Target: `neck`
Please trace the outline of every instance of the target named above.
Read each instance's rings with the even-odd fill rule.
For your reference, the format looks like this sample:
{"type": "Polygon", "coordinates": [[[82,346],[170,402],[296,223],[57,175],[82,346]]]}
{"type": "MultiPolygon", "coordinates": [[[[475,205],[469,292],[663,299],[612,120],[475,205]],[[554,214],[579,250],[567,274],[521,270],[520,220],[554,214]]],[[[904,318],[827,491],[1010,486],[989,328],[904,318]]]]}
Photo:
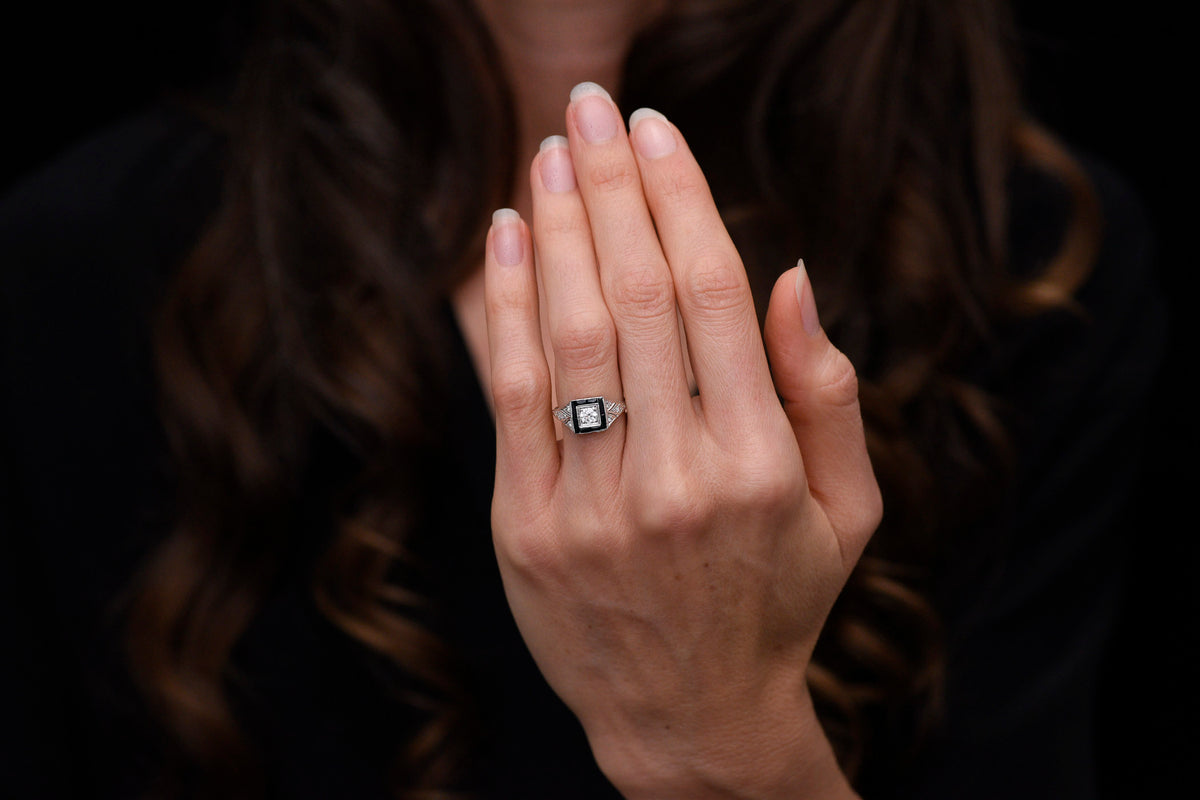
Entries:
{"type": "MultiPolygon", "coordinates": [[[[615,96],[619,95],[622,68],[635,35],[664,7],[661,0],[475,0],[499,48],[514,93],[519,140],[518,165],[528,165],[544,137],[564,131],[564,114],[570,88],[581,81],[595,81],[615,96]]],[[[525,215],[528,211],[528,192],[524,169],[518,169],[518,182],[513,195],[514,206],[525,215]]]]}

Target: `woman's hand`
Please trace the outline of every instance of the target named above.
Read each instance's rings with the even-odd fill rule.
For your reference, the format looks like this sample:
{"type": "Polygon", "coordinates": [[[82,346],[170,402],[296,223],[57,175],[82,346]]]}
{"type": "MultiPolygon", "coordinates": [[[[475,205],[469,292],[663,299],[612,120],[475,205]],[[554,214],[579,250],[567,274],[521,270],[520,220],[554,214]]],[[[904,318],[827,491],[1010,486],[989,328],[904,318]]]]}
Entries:
{"type": "Polygon", "coordinates": [[[744,268],[716,210],[702,174],[678,130],[654,112],[635,113],[629,136],[614,104],[600,88],[586,83],[575,90],[567,114],[568,138],[550,138],[532,164],[533,231],[511,212],[498,213],[487,243],[486,299],[498,447],[492,530],[508,598],[526,642],[548,681],[581,720],[600,767],[628,798],[852,797],[815,716],[805,684],[806,666],[827,614],[880,518],[881,502],[864,442],[854,370],[823,334],[802,268],[783,274],[769,303],[766,331],[774,378],[768,365],[744,268]],[[601,433],[556,435],[551,385],[559,403],[600,396],[625,402],[628,410],[601,433]],[[539,275],[544,293],[554,375],[548,365],[539,313],[539,275]],[[689,392],[689,366],[700,394],[689,392]]]}

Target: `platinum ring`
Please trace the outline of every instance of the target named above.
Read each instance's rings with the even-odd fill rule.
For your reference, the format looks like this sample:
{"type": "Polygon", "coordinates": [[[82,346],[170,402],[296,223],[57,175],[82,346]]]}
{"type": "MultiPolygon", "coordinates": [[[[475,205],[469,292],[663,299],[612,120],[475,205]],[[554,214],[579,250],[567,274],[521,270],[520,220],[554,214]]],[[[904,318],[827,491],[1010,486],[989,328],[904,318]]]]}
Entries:
{"type": "Polygon", "coordinates": [[[582,434],[604,431],[620,416],[625,412],[627,406],[621,401],[609,401],[602,397],[592,397],[573,400],[553,410],[553,414],[571,433],[582,434]]]}

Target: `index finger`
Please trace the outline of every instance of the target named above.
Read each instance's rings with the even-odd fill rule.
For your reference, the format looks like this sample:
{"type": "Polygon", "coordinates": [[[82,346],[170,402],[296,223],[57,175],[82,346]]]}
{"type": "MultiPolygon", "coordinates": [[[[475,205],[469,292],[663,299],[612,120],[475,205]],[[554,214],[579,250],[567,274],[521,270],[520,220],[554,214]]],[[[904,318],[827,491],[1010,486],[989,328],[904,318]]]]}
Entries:
{"type": "Polygon", "coordinates": [[[641,108],[630,117],[631,142],[638,161],[645,197],[674,281],[676,297],[685,328],[689,354],[703,408],[725,414],[724,425],[744,419],[746,402],[778,406],[745,268],[717,210],[704,175],[678,129],[656,111],[641,108]]]}

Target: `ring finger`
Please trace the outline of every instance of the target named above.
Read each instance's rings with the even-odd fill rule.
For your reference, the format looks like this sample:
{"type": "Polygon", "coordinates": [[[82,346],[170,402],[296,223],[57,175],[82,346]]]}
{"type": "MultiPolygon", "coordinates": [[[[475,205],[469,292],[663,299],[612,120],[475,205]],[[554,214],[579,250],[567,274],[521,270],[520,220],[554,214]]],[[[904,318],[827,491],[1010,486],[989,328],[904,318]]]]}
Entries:
{"type": "MultiPolygon", "coordinates": [[[[538,268],[545,294],[558,407],[598,397],[613,402],[622,401],[615,326],[603,298],[589,221],[577,184],[566,138],[554,135],[545,140],[531,168],[534,239],[538,268]]],[[[572,421],[579,433],[564,433],[564,467],[613,468],[621,459],[624,436],[601,433],[601,429],[625,424],[601,403],[577,403],[572,421]]]]}

